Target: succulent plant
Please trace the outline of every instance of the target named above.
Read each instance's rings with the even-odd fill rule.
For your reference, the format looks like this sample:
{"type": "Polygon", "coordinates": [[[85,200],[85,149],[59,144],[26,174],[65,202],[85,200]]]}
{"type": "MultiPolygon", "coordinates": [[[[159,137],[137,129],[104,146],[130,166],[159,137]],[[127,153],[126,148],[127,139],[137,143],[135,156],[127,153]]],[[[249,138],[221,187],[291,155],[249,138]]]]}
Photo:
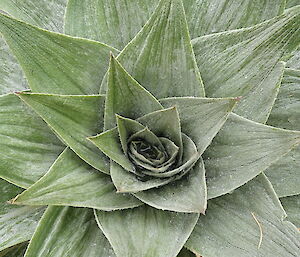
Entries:
{"type": "Polygon", "coordinates": [[[0,244],[0,257],[13,257],[194,257],[292,257],[300,256],[300,185],[300,53],[300,10],[299,1],[271,0],[258,1],[242,0],[84,0],[1,0],[0,29],[1,37],[0,72],[0,244]]]}

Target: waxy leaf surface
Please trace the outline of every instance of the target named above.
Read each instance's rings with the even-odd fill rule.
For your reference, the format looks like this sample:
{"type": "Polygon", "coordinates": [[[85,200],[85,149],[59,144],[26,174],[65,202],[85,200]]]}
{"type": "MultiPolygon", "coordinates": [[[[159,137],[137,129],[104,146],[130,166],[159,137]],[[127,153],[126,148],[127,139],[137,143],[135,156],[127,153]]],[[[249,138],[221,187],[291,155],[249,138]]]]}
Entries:
{"type": "Polygon", "coordinates": [[[115,252],[117,257],[129,257],[133,256],[146,257],[173,257],[177,255],[190,234],[198,219],[199,215],[197,214],[178,213],[158,210],[147,206],[143,206],[133,209],[120,211],[110,212],[94,211],[99,225],[105,235],[111,244],[115,252]]]}
{"type": "Polygon", "coordinates": [[[213,256],[250,257],[254,256],[259,257],[272,257],[277,256],[294,257],[299,256],[300,252],[300,243],[299,245],[300,234],[296,227],[291,223],[284,220],[286,215],[270,183],[264,175],[260,175],[234,192],[225,196],[214,199],[208,202],[208,207],[206,215],[200,217],[194,230],[185,246],[193,251],[204,256],[213,256]]]}
{"type": "Polygon", "coordinates": [[[85,207],[99,209],[108,211],[121,209],[132,208],[143,204],[130,194],[122,194],[116,193],[116,190],[109,176],[94,169],[83,161],[70,150],[66,149],[57,160],[46,175],[27,190],[17,197],[14,201],[15,204],[28,205],[55,205],[64,206],[85,207]]]}
{"type": "Polygon", "coordinates": [[[287,214],[287,220],[291,221],[299,230],[300,228],[300,211],[299,213],[300,205],[300,195],[294,195],[296,196],[292,196],[281,198],[280,200],[283,206],[283,207],[287,214]]]}
{"type": "Polygon", "coordinates": [[[47,209],[39,224],[26,252],[25,257],[60,257],[64,256],[97,257],[116,257],[111,247],[99,228],[98,228],[94,218],[93,212],[91,209],[67,207],[54,207],[52,206],[47,209]]]}
{"type": "Polygon", "coordinates": [[[46,173],[52,164],[63,150],[64,148],[63,144],[58,139],[49,128],[46,123],[15,95],[10,94],[6,95],[0,96],[0,166],[0,177],[13,183],[21,187],[26,188],[30,186],[46,173]]]}

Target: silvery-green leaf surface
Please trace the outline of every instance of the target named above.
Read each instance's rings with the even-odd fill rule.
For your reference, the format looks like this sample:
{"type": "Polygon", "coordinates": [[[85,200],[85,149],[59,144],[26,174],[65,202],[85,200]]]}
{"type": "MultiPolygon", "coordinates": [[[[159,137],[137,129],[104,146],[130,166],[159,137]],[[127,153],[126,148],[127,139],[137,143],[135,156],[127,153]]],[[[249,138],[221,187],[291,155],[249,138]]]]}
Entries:
{"type": "Polygon", "coordinates": [[[64,148],[63,144],[57,138],[42,119],[37,115],[20,99],[16,96],[12,94],[0,96],[0,168],[0,177],[11,182],[21,187],[26,188],[30,186],[45,174],[55,160],[63,150],[64,148]]]}
{"type": "Polygon", "coordinates": [[[286,0],[286,8],[289,8],[300,4],[299,0],[286,0]]]}
{"type": "Polygon", "coordinates": [[[14,199],[14,204],[27,205],[53,205],[64,206],[85,207],[99,209],[107,211],[130,208],[132,208],[143,204],[130,194],[124,194],[116,193],[116,190],[109,176],[98,171],[89,166],[70,150],[66,149],[56,161],[46,175],[28,189],[14,199]]]}
{"type": "Polygon", "coordinates": [[[199,214],[178,213],[158,210],[148,206],[142,206],[133,209],[111,212],[95,211],[96,219],[100,227],[112,246],[115,252],[117,257],[130,257],[134,256],[145,257],[176,257],[180,251],[193,229],[198,219],[199,214]]]}
{"type": "Polygon", "coordinates": [[[109,243],[102,233],[100,229],[98,228],[94,218],[93,212],[91,209],[67,207],[54,207],[52,206],[47,209],[40,222],[26,252],[25,257],[60,257],[64,256],[81,257],[116,257],[109,243]]]}
{"type": "Polygon", "coordinates": [[[300,195],[294,195],[296,196],[292,196],[281,198],[280,200],[283,206],[283,207],[287,214],[287,220],[291,221],[299,230],[300,228],[300,211],[299,213],[300,205],[300,195]]]}
{"type": "Polygon", "coordinates": [[[27,248],[28,244],[29,243],[25,242],[9,248],[2,251],[0,251],[0,257],[23,257],[27,248]]]}
{"type": "Polygon", "coordinates": [[[113,57],[111,57],[110,65],[108,73],[108,90],[106,96],[105,108],[104,125],[104,130],[110,129],[116,126],[116,118],[115,114],[123,116],[127,118],[135,119],[140,117],[146,114],[162,109],[162,107],[156,99],[126,72],[119,62],[113,57]]]}
{"type": "Polygon", "coordinates": [[[176,212],[195,213],[205,213],[207,202],[207,194],[205,176],[205,171],[204,164],[202,159],[200,159],[189,172],[186,176],[178,180],[158,188],[155,188],[140,192],[134,194],[137,198],[149,205],[155,208],[164,210],[168,210],[176,212]]]}
{"type": "Polygon", "coordinates": [[[195,143],[200,154],[202,154],[215,136],[221,128],[225,122],[230,112],[231,112],[237,101],[237,99],[229,98],[221,98],[217,99],[186,97],[178,98],[167,98],[159,100],[163,106],[168,107],[176,106],[179,113],[180,121],[182,132],[189,136],[195,143]]]}
{"type": "Polygon", "coordinates": [[[296,69],[300,70],[300,50],[298,49],[288,61],[287,63],[287,67],[289,68],[296,69]]]}
{"type": "Polygon", "coordinates": [[[158,0],[108,0],[69,0],[68,3],[65,20],[65,32],[70,35],[93,39],[113,46],[119,49],[123,49],[127,44],[139,31],[150,17],[158,2],[158,0]]]}
{"type": "Polygon", "coordinates": [[[229,118],[205,152],[204,157],[206,172],[206,176],[208,191],[208,199],[213,198],[228,193],[252,179],[286,154],[294,147],[300,144],[300,131],[285,130],[268,126],[245,119],[235,114],[230,114],[229,118]]]}
{"type": "Polygon", "coordinates": [[[186,13],[190,30],[191,36],[193,38],[222,31],[235,29],[248,27],[272,18],[282,13],[285,4],[285,0],[238,0],[240,1],[232,0],[184,0],[183,2],[185,6],[186,13]]]}
{"type": "MultiPolygon", "coordinates": [[[[267,123],[270,125],[287,129],[300,130],[300,71],[298,70],[286,69],[284,75],[283,81],[277,98],[267,123]]],[[[273,185],[277,194],[281,197],[291,195],[300,194],[300,186],[299,188],[300,180],[300,145],[271,166],[265,172],[273,185]]]]}
{"type": "Polygon", "coordinates": [[[115,49],[106,45],[96,42],[78,38],[74,38],[40,29],[36,27],[14,19],[0,13],[0,31],[14,54],[18,60],[27,78],[29,85],[33,92],[40,93],[69,94],[97,94],[103,77],[106,71],[109,59],[109,52],[117,53],[115,49]]]}
{"type": "Polygon", "coordinates": [[[296,227],[291,223],[284,220],[286,215],[270,183],[262,173],[256,178],[237,190],[231,194],[208,201],[208,208],[205,216],[200,217],[190,237],[185,246],[192,251],[204,256],[257,257],[272,257],[276,256],[295,257],[300,255],[300,234],[296,227]]]}
{"type": "Polygon", "coordinates": [[[104,101],[105,97],[101,95],[82,96],[76,95],[52,95],[40,94],[22,93],[18,96],[43,118],[47,123],[70,148],[80,157],[95,168],[105,173],[109,173],[108,161],[102,152],[89,141],[86,137],[93,135],[102,130],[103,126],[104,101]]]}
{"type": "Polygon", "coordinates": [[[300,6],[288,10],[282,15],[260,24],[246,29],[236,30],[209,35],[197,38],[192,41],[198,65],[202,75],[206,93],[209,97],[246,96],[257,87],[263,86],[262,81],[264,81],[278,62],[285,56],[289,54],[297,48],[299,44],[300,30],[300,6]]]}
{"type": "Polygon", "coordinates": [[[0,10],[5,12],[17,19],[22,20],[30,24],[35,25],[39,27],[53,31],[59,32],[63,32],[64,18],[65,11],[67,0],[50,0],[46,1],[36,0],[28,0],[24,1],[12,0],[0,0],[0,10]]]}
{"type": "Polygon", "coordinates": [[[28,206],[24,207],[14,206],[6,202],[23,190],[1,179],[0,180],[0,251],[29,240],[32,236],[36,228],[38,222],[44,212],[44,208],[40,207],[39,208],[35,207],[28,206]]]}
{"type": "MultiPolygon", "coordinates": [[[[157,98],[162,98],[176,96],[204,96],[204,89],[191,44],[183,6],[181,0],[161,0],[153,15],[143,28],[137,35],[124,49],[117,58],[125,68],[137,81],[157,98]]],[[[105,78],[101,86],[101,94],[107,91],[107,81],[105,78]]]]}

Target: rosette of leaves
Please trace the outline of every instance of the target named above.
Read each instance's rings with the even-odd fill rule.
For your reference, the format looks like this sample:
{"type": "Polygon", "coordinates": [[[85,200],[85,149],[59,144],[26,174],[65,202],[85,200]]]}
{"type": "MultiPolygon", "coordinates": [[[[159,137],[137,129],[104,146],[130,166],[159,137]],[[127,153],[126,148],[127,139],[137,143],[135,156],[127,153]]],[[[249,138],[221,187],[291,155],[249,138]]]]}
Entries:
{"type": "Polygon", "coordinates": [[[68,0],[28,0],[24,1],[2,0],[0,4],[1,61],[0,66],[0,184],[0,256],[51,257],[71,256],[106,257],[201,257],[300,256],[299,229],[300,107],[300,67],[299,58],[300,24],[300,8],[297,1],[269,0],[262,1],[176,0],[68,0]]]}

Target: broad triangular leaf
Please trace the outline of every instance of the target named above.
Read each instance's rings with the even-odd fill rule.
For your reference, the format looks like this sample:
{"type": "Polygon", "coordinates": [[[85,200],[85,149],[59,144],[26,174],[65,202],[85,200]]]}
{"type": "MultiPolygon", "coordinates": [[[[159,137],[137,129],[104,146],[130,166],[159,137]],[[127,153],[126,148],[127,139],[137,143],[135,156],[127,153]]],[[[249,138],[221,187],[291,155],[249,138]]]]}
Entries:
{"type": "Polygon", "coordinates": [[[228,30],[248,27],[259,23],[268,19],[270,19],[282,13],[285,4],[285,0],[267,0],[263,1],[243,0],[235,1],[237,0],[183,0],[186,12],[191,35],[192,38],[223,31],[228,30]]]}
{"type": "Polygon", "coordinates": [[[201,37],[193,40],[193,44],[198,65],[201,71],[204,84],[207,95],[211,97],[240,96],[244,96],[248,94],[256,87],[260,85],[265,78],[269,75],[273,68],[285,55],[289,54],[298,47],[300,34],[300,7],[294,7],[285,12],[285,14],[253,27],[245,29],[237,30],[201,37]]]}
{"type": "Polygon", "coordinates": [[[108,88],[105,105],[104,128],[105,130],[110,129],[116,126],[116,114],[129,118],[134,119],[138,118],[146,114],[162,109],[162,107],[157,100],[126,72],[119,62],[112,56],[111,58],[109,71],[108,74],[108,88]]]}
{"type": "MultiPolygon", "coordinates": [[[[200,75],[195,59],[189,36],[184,10],[181,0],[161,0],[153,15],[140,32],[126,47],[117,58],[129,73],[143,86],[157,98],[177,96],[204,96],[203,84],[200,75]]],[[[101,94],[106,91],[106,86],[105,79],[101,87],[101,94]]]]}
{"type": "Polygon", "coordinates": [[[208,192],[208,199],[213,198],[228,193],[247,182],[266,169],[287,153],[294,147],[300,143],[300,132],[287,130],[271,127],[251,121],[231,113],[227,121],[206,151],[204,155],[208,192]]]}
{"type": "Polygon", "coordinates": [[[186,98],[170,98],[159,100],[165,107],[176,106],[179,113],[182,132],[189,136],[193,140],[197,147],[199,154],[202,154],[223,125],[238,99],[227,98],[219,99],[197,98],[186,98]]]}
{"type": "Polygon", "coordinates": [[[52,0],[48,1],[34,0],[21,1],[15,0],[0,0],[0,9],[6,12],[11,15],[15,18],[22,20],[36,26],[47,29],[52,31],[63,32],[64,18],[65,11],[67,0],[52,0]]]}
{"type": "Polygon", "coordinates": [[[108,211],[135,207],[141,205],[142,203],[132,196],[128,194],[123,195],[123,194],[116,193],[116,190],[109,176],[94,169],[79,158],[71,150],[66,149],[57,160],[45,176],[13,200],[13,203],[24,205],[54,205],[65,206],[86,207],[104,210],[108,211]]]}
{"type": "Polygon", "coordinates": [[[92,39],[109,44],[119,49],[123,49],[127,43],[131,40],[144,25],[150,17],[158,2],[158,0],[137,0],[133,1],[121,0],[91,0],[93,1],[85,0],[86,1],[78,0],[69,0],[65,20],[65,32],[72,35],[92,39]]]}
{"type": "Polygon", "coordinates": [[[280,200],[287,214],[287,220],[291,221],[300,231],[300,211],[299,213],[300,205],[300,195],[294,195],[296,196],[292,196],[281,198],[280,200]]]}
{"type": "Polygon", "coordinates": [[[25,257],[42,257],[49,256],[53,257],[72,256],[85,256],[92,257],[107,256],[116,257],[109,243],[102,233],[97,227],[92,210],[83,208],[61,207],[49,207],[42,218],[32,239],[26,252],[25,257]]]}
{"type": "Polygon", "coordinates": [[[0,94],[5,94],[10,93],[16,91],[20,91],[28,89],[27,82],[26,82],[22,71],[21,68],[17,62],[17,61],[11,52],[8,46],[0,34],[0,47],[1,51],[0,60],[0,94]]]}
{"type": "Polygon", "coordinates": [[[23,190],[1,179],[0,180],[0,251],[1,251],[10,247],[29,240],[32,236],[36,228],[38,221],[44,212],[44,208],[38,208],[29,206],[25,207],[14,206],[7,203],[8,200],[23,190]]]}
{"type": "Polygon", "coordinates": [[[95,211],[97,220],[101,229],[110,242],[115,252],[117,257],[130,257],[134,256],[145,257],[173,257],[177,255],[193,229],[200,215],[196,214],[177,213],[158,210],[147,206],[143,206],[133,209],[120,211],[110,212],[95,211]]]}
{"type": "Polygon", "coordinates": [[[104,96],[99,95],[87,96],[46,95],[40,94],[22,93],[18,96],[37,112],[59,136],[75,153],[95,168],[105,173],[109,173],[108,165],[108,161],[102,152],[89,141],[86,137],[95,134],[101,130],[103,126],[103,114],[104,96]]]}
{"type": "Polygon", "coordinates": [[[0,15],[0,31],[3,35],[6,41],[20,63],[33,92],[42,93],[67,94],[95,94],[99,92],[100,82],[106,71],[109,59],[109,53],[116,50],[103,44],[82,39],[69,37],[43,30],[1,14],[0,15]]]}
{"type": "MultiPolygon", "coordinates": [[[[300,130],[300,71],[290,69],[286,69],[284,75],[283,82],[274,106],[268,120],[268,124],[277,127],[288,129],[300,130]]],[[[300,194],[300,186],[299,188],[300,181],[300,146],[299,146],[283,157],[269,168],[265,172],[273,185],[277,194],[281,197],[297,194],[300,194]]]]}
{"type": "Polygon", "coordinates": [[[0,96],[0,173],[0,177],[13,183],[21,187],[27,188],[44,175],[64,148],[63,144],[57,138],[42,119],[37,115],[24,103],[15,95],[10,94],[8,95],[0,96]]]}
{"type": "Polygon", "coordinates": [[[206,215],[200,217],[197,224],[186,245],[186,247],[204,256],[222,256],[239,257],[243,256],[268,257],[280,256],[291,257],[295,257],[300,255],[299,241],[300,235],[295,226],[284,220],[286,215],[271,185],[264,175],[259,176],[239,189],[234,193],[209,201],[206,215]]]}
{"type": "Polygon", "coordinates": [[[167,210],[178,212],[187,212],[204,213],[206,209],[206,201],[207,195],[205,177],[205,170],[202,158],[189,172],[186,176],[181,179],[158,188],[156,188],[140,192],[134,194],[137,198],[149,205],[154,207],[158,209],[167,210]]]}

